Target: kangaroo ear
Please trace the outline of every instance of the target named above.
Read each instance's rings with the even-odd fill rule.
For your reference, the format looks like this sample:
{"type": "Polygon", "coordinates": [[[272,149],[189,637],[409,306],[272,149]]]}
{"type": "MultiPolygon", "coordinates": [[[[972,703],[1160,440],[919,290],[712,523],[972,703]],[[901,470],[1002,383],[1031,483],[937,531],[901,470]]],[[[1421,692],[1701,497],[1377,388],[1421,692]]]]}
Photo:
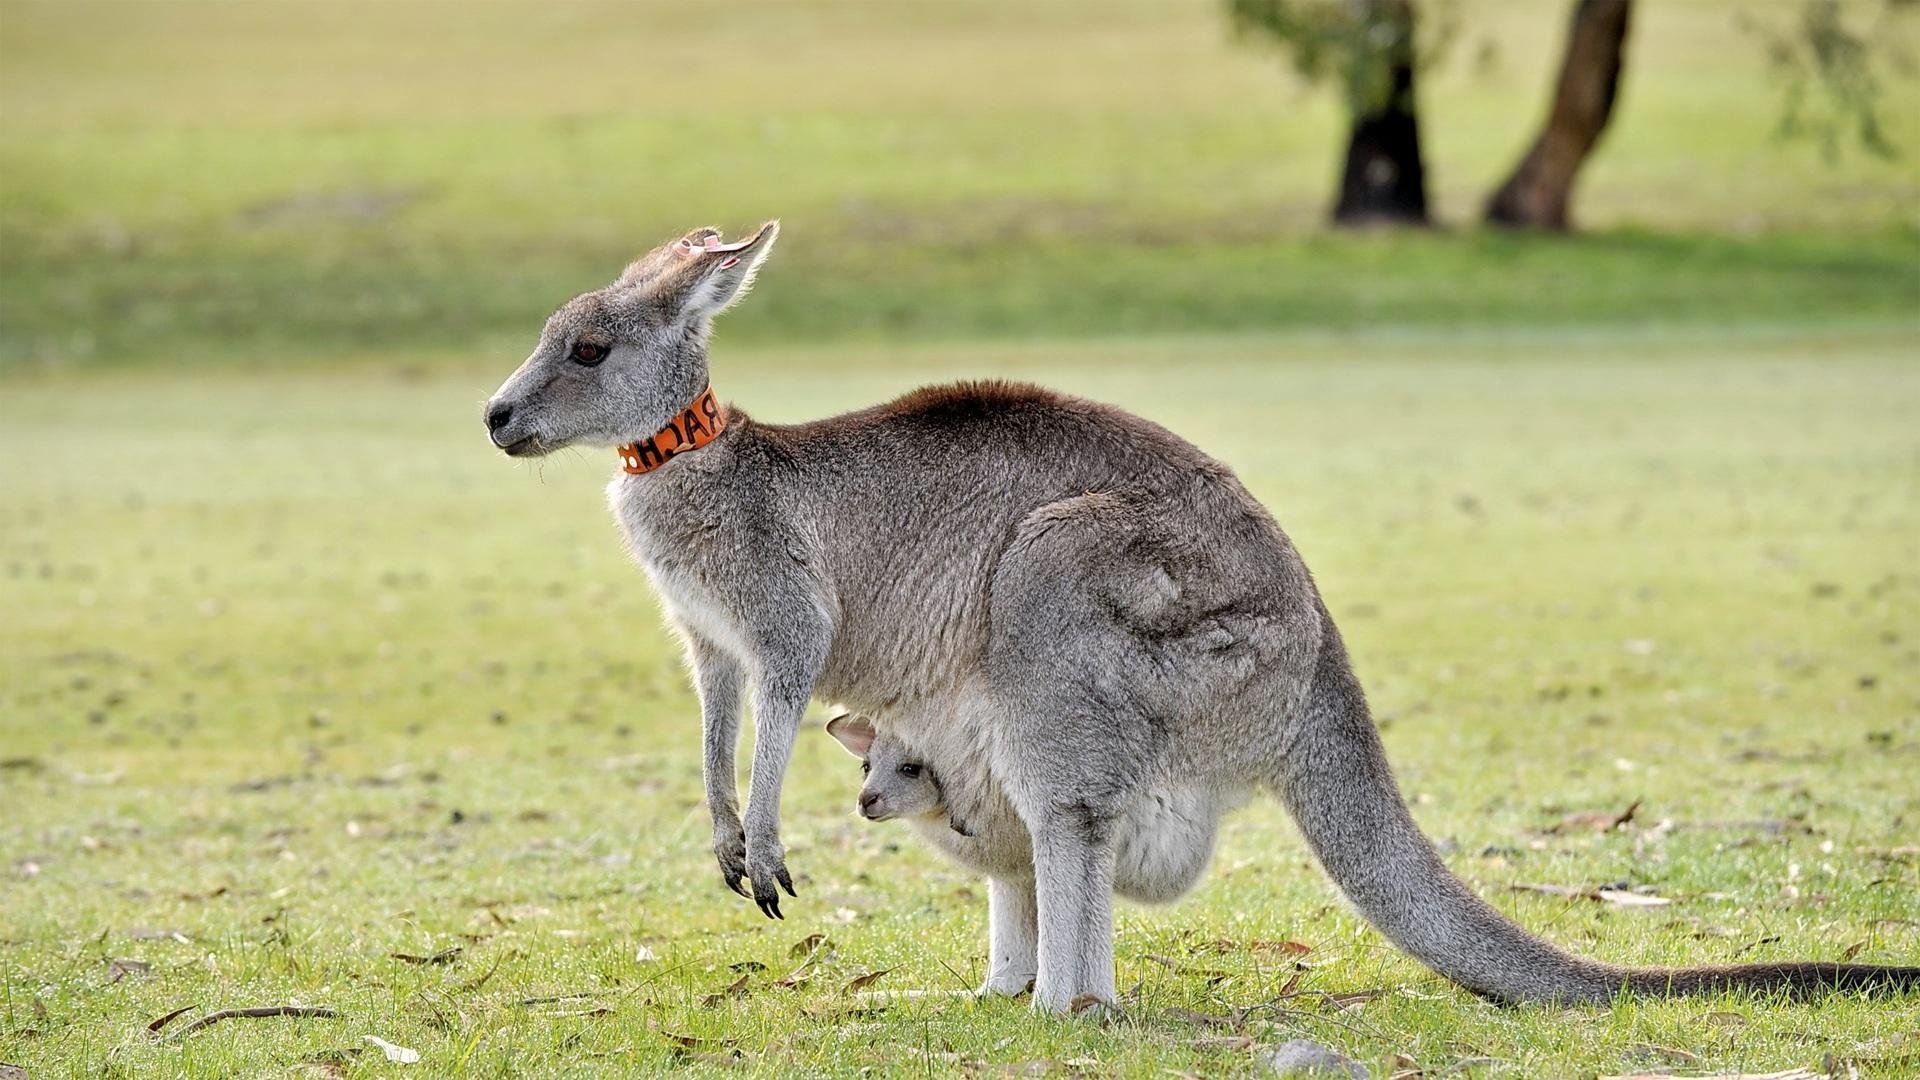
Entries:
{"type": "Polygon", "coordinates": [[[865,717],[844,714],[830,719],[825,729],[852,754],[865,760],[877,736],[877,731],[865,717]]]}
{"type": "Polygon", "coordinates": [[[662,271],[640,283],[647,296],[675,321],[709,318],[720,313],[748,291],[778,237],[778,221],[769,221],[749,238],[733,243],[723,243],[717,231],[697,230],[663,250],[667,252],[662,271]]]}
{"type": "Polygon", "coordinates": [[[680,239],[658,247],[630,263],[615,284],[627,286],[642,285],[659,277],[667,271],[676,267],[694,252],[703,249],[710,238],[716,240],[722,235],[718,227],[704,226],[691,231],[680,239]]]}

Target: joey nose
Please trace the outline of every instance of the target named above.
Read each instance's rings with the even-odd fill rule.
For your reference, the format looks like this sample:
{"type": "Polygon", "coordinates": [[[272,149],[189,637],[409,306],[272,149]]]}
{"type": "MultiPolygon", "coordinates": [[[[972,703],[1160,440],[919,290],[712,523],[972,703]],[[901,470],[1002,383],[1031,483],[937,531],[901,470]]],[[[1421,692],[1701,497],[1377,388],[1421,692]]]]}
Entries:
{"type": "Polygon", "coordinates": [[[490,434],[496,433],[509,422],[513,409],[510,403],[498,402],[490,405],[486,414],[486,424],[490,434]]]}
{"type": "Polygon", "coordinates": [[[866,792],[859,796],[859,811],[863,817],[872,818],[879,800],[878,793],[866,792]]]}

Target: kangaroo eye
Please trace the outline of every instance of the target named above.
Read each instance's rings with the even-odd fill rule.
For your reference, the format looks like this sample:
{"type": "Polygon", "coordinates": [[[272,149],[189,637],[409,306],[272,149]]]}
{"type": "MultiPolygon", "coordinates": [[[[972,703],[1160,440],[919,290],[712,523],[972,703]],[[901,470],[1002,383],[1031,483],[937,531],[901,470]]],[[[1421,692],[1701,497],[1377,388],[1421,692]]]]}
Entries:
{"type": "Polygon", "coordinates": [[[579,341],[574,344],[569,357],[575,362],[584,366],[596,366],[604,360],[609,352],[609,348],[603,344],[585,341],[579,341]]]}
{"type": "Polygon", "coordinates": [[[863,761],[861,765],[861,770],[863,775],[867,775],[870,774],[871,768],[870,762],[863,761]]]}
{"type": "Polygon", "coordinates": [[[898,767],[899,774],[908,778],[916,778],[921,774],[922,768],[921,764],[908,762],[910,763],[904,763],[898,767]]]}

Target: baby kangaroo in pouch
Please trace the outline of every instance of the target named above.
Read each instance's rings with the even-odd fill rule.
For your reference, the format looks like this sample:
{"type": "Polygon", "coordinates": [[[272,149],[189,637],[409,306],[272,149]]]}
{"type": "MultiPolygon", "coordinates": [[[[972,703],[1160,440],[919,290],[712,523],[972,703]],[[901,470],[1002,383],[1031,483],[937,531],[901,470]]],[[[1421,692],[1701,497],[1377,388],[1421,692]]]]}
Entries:
{"type": "MultiPolygon", "coordinates": [[[[989,878],[996,890],[1018,889],[1021,898],[1033,892],[1033,855],[1029,833],[1004,793],[985,787],[967,792],[974,816],[962,819],[948,802],[947,785],[990,785],[991,781],[960,759],[938,757],[912,748],[899,735],[881,732],[865,717],[842,715],[829,720],[826,731],[862,761],[863,780],[857,811],[870,822],[905,818],[933,847],[966,868],[989,878]]],[[[1211,857],[1216,823],[1225,808],[1209,791],[1164,789],[1143,791],[1115,823],[1113,892],[1145,903],[1170,903],[1185,894],[1201,877],[1211,857]]],[[[990,967],[980,993],[1020,994],[1035,980],[1037,930],[1032,903],[995,903],[990,912],[990,967]]]]}
{"type": "Polygon", "coordinates": [[[1204,871],[1219,816],[1259,789],[1281,798],[1334,883],[1381,933],[1443,976],[1499,1001],[1602,1002],[1622,991],[1654,995],[1774,988],[1800,992],[1916,985],[1920,968],[1810,962],[1670,969],[1616,967],[1564,952],[1508,920],[1452,876],[1406,810],[1338,631],[1291,541],[1227,468],[1162,427],[1115,408],[1028,385],[991,382],[932,387],[841,416],[789,425],[762,424],[712,395],[707,349],[713,319],[747,292],[779,236],[771,221],[739,242],[702,227],[637,259],[613,283],[570,300],[549,318],[533,351],[486,405],[490,441],[513,457],[582,445],[618,448],[620,467],[607,493],[626,546],[651,580],[686,650],[702,709],[704,779],[722,880],[774,918],[793,886],[779,838],[780,793],[803,710],[814,697],[839,702],[868,721],[866,759],[888,737],[932,764],[942,810],[922,812],[875,799],[875,814],[913,816],[938,847],[988,876],[991,965],[986,990],[1016,992],[1032,980],[1036,1008],[1062,1011],[1084,996],[1113,1001],[1112,895],[1172,900],[1204,871]],[[757,726],[744,814],[735,789],[735,747],[745,701],[757,726]]]}

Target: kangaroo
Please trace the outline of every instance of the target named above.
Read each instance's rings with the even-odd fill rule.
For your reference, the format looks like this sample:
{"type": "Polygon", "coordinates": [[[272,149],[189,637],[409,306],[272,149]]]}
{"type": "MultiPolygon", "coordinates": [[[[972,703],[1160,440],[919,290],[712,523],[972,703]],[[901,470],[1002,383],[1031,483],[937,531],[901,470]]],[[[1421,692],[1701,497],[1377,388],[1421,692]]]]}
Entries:
{"type": "Polygon", "coordinates": [[[485,406],[490,441],[512,457],[540,455],[573,445],[618,447],[622,468],[607,490],[618,527],[683,641],[702,709],[704,778],[722,880],[776,919],[793,885],[779,837],[779,798],[803,710],[814,696],[839,702],[910,743],[971,764],[980,781],[946,793],[959,821],[988,820],[981,802],[1004,797],[1028,835],[1032,872],[989,879],[989,919],[1023,950],[1004,969],[1035,972],[1034,1008],[1067,1012],[1078,998],[1114,1001],[1111,910],[1120,830],[1142,798],[1159,789],[1200,792],[1223,808],[1243,791],[1272,790],[1285,804],[1331,879],[1382,934],[1438,973],[1486,997],[1509,1002],[1602,1002],[1623,991],[1657,996],[1767,987],[1796,991],[1915,986],[1920,968],[1808,962],[1677,969],[1622,968],[1566,953],[1509,921],[1452,875],[1405,808],[1341,637],[1292,542],[1228,468],[1162,427],[1118,409],[1030,385],[989,381],[927,388],[864,410],[796,425],[763,424],[713,398],[707,353],[713,319],[748,290],[779,236],[773,221],[737,243],[703,227],[636,260],[613,283],[570,300],[547,320],[535,349],[485,406]],[[742,695],[751,697],[756,733],[744,819],[734,785],[742,695]]]}

